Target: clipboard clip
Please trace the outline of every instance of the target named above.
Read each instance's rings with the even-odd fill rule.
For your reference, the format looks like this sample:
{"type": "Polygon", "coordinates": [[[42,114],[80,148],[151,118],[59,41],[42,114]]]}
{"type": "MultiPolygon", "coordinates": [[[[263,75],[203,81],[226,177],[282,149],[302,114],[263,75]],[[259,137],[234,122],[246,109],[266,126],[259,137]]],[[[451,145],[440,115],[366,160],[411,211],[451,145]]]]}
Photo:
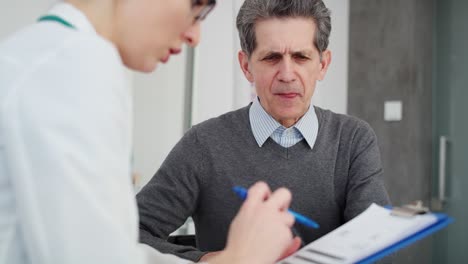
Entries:
{"type": "Polygon", "coordinates": [[[424,207],[422,201],[419,200],[412,203],[398,207],[396,207],[392,208],[391,215],[405,217],[411,217],[424,214],[429,213],[429,211],[428,207],[424,207]]]}

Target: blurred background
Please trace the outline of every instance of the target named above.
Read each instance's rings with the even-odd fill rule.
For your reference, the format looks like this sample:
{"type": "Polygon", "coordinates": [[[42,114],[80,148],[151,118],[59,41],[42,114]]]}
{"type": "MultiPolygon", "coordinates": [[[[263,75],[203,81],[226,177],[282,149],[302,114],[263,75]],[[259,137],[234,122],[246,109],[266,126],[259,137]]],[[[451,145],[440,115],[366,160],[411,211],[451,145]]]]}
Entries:
{"type": "MultiPolygon", "coordinates": [[[[378,136],[385,172],[385,182],[393,204],[398,205],[420,199],[434,211],[446,212],[455,218],[455,222],[444,230],[399,252],[395,258],[395,263],[467,263],[468,251],[468,131],[468,0],[323,0],[332,12],[332,31],[329,48],[334,56],[326,80],[320,82],[313,100],[316,105],[338,112],[356,116],[369,122],[378,136]]],[[[255,95],[253,89],[245,79],[237,63],[239,43],[234,19],[243,0],[218,0],[218,5],[202,25],[202,42],[196,49],[185,49],[181,55],[172,58],[167,65],[160,65],[156,72],[148,75],[130,72],[134,89],[134,141],[133,172],[137,179],[136,190],[147,183],[171,149],[189,127],[204,120],[247,105],[255,95]]],[[[0,40],[25,25],[32,23],[53,4],[55,0],[15,1],[0,0],[0,40]]],[[[176,233],[193,233],[193,226],[189,222],[176,233]]]]}

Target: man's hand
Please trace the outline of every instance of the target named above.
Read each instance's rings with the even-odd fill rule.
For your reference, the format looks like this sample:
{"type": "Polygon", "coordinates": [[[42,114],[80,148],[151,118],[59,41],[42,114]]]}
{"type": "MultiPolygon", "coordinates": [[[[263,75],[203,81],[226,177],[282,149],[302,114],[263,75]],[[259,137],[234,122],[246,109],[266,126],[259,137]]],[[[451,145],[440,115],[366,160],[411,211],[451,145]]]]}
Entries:
{"type": "Polygon", "coordinates": [[[200,262],[209,262],[210,259],[212,259],[221,253],[223,252],[221,251],[216,251],[214,252],[210,252],[204,255],[200,258],[200,262]]]}
{"type": "Polygon", "coordinates": [[[294,223],[294,218],[287,210],[291,200],[291,194],[286,188],[281,188],[272,193],[267,185],[260,181],[249,189],[247,198],[236,217],[231,224],[226,248],[210,259],[208,263],[241,263],[264,264],[274,263],[280,259],[290,255],[296,251],[300,247],[301,243],[299,238],[293,239],[291,228],[294,223]]]}

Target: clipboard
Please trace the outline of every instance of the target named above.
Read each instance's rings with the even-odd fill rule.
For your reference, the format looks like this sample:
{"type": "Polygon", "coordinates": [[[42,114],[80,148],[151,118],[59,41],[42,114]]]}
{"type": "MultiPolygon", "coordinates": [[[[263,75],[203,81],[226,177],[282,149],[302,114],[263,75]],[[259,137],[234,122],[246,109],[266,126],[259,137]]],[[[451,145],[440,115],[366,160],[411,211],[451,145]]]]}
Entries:
{"type": "MultiPolygon", "coordinates": [[[[444,228],[454,221],[453,219],[445,214],[439,213],[432,213],[426,208],[422,207],[422,204],[419,200],[413,208],[413,204],[403,206],[404,209],[410,209],[409,218],[419,214],[425,214],[429,213],[434,215],[437,219],[435,223],[411,235],[384,249],[357,262],[359,264],[365,264],[372,263],[391,254],[416,242],[444,228]],[[412,213],[411,210],[415,210],[412,213]]],[[[402,207],[391,208],[387,206],[387,209],[392,210],[394,214],[399,215],[402,207]]]]}
{"type": "Polygon", "coordinates": [[[309,244],[297,252],[282,261],[278,262],[280,264],[343,264],[352,263],[365,264],[374,262],[409,245],[434,233],[450,224],[454,220],[445,214],[437,213],[432,213],[420,203],[406,205],[401,207],[386,208],[373,204],[365,211],[348,222],[324,236],[309,244]]]}

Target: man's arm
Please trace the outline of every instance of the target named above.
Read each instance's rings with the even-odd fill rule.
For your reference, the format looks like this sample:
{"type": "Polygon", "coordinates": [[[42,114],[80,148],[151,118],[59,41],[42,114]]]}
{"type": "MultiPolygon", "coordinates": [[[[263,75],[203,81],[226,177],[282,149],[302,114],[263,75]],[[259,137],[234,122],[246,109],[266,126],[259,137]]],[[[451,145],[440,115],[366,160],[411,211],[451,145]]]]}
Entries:
{"type": "Polygon", "coordinates": [[[348,186],[346,190],[346,205],[344,213],[345,221],[348,221],[362,212],[372,203],[376,203],[382,205],[389,205],[390,201],[384,185],[383,172],[377,138],[370,125],[363,121],[360,121],[359,126],[356,130],[353,137],[351,147],[350,164],[348,178],[348,186]]]}
{"type": "Polygon", "coordinates": [[[184,223],[188,217],[192,215],[196,207],[201,183],[204,163],[203,156],[203,149],[197,140],[196,131],[193,127],[175,146],[154,176],[150,181],[137,195],[137,199],[140,217],[140,241],[151,246],[164,253],[168,253],[197,262],[205,253],[193,247],[187,246],[177,245],[167,242],[167,237],[184,223]]]}

